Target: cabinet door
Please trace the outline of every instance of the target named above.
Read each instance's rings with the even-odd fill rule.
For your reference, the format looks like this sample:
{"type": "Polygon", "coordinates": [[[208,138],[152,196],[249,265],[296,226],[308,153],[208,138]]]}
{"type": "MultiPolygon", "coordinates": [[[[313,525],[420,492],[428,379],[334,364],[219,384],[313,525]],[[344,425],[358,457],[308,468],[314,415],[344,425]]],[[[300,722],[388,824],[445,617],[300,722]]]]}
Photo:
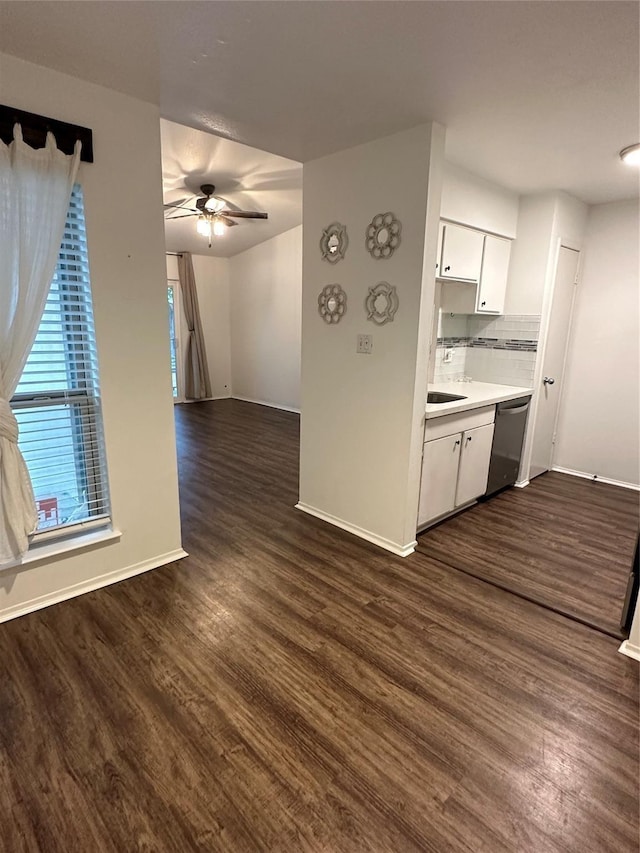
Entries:
{"type": "Polygon", "coordinates": [[[418,527],[437,517],[453,510],[455,505],[456,484],[459,462],[462,435],[460,433],[427,442],[423,445],[423,455],[421,485],[418,518],[418,527]]]}
{"type": "Polygon", "coordinates": [[[442,259],[442,251],[444,239],[444,235],[445,223],[441,222],[439,223],[438,238],[437,248],[436,265],[436,277],[440,276],[441,263],[442,259]]]}
{"type": "Polygon", "coordinates": [[[478,313],[503,313],[504,307],[511,245],[511,241],[495,237],[487,234],[485,240],[481,276],[478,291],[477,305],[476,309],[478,313]]]}
{"type": "Polygon", "coordinates": [[[445,223],[444,230],[441,268],[438,273],[439,277],[469,281],[478,281],[480,277],[485,236],[483,233],[462,227],[445,223]]]}
{"type": "Polygon", "coordinates": [[[494,425],[490,424],[466,431],[462,435],[462,442],[455,500],[455,507],[460,506],[471,501],[485,493],[487,484],[494,425]]]}

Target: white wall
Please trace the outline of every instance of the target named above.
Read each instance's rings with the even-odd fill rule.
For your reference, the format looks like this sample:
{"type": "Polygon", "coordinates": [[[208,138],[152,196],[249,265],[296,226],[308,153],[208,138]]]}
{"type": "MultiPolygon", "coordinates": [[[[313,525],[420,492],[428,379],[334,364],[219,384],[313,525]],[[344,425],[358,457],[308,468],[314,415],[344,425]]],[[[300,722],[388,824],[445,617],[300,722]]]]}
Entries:
{"type": "Polygon", "coordinates": [[[637,201],[628,201],[594,206],[589,211],[565,380],[559,420],[554,465],[637,485],[640,481],[639,367],[640,363],[640,303],[638,287],[640,226],[637,201]]]}
{"type": "MultiPolygon", "coordinates": [[[[192,259],[211,384],[212,390],[212,400],[231,396],[231,361],[229,259],[192,254],[192,259]]],[[[167,278],[175,281],[179,291],[177,257],[169,255],[167,259],[167,278]]],[[[188,334],[183,312],[180,311],[180,340],[183,353],[188,334]]],[[[183,384],[179,387],[184,387],[184,358],[181,358],[179,367],[183,384]]],[[[179,292],[177,300],[182,300],[179,292]]]]}
{"type": "Polygon", "coordinates": [[[230,293],[232,389],[234,397],[297,410],[300,404],[301,312],[302,290],[302,226],[298,226],[229,259],[230,293]]]}
{"type": "Polygon", "coordinates": [[[167,561],[181,554],[175,442],[168,351],[166,290],[158,284],[165,280],[159,116],[157,107],[77,79],[0,54],[0,101],[22,109],[93,128],[95,163],[81,165],[80,179],[84,189],[88,245],[102,394],[109,479],[114,524],[122,533],[120,540],[28,567],[0,571],[0,619],[167,561]]]}
{"type": "Polygon", "coordinates": [[[520,201],[517,228],[517,238],[512,245],[504,310],[505,314],[541,314],[546,282],[549,276],[550,254],[555,207],[555,199],[552,194],[521,197],[520,201]]]}
{"type": "Polygon", "coordinates": [[[519,198],[517,194],[470,173],[461,168],[446,162],[443,182],[440,217],[510,238],[516,238],[519,198]]]}
{"type": "Polygon", "coordinates": [[[578,251],[582,248],[589,209],[585,203],[565,192],[559,191],[554,194],[555,204],[552,239],[566,247],[574,249],[578,251]]]}
{"type": "Polygon", "coordinates": [[[436,125],[426,125],[325,157],[304,165],[303,305],[300,506],[401,554],[411,551],[415,538],[430,326],[433,315],[436,247],[443,160],[444,129],[436,125]],[[391,210],[402,223],[402,243],[390,259],[376,261],[365,248],[365,232],[374,215],[391,210]],[[400,305],[394,321],[380,327],[367,320],[364,305],[368,287],[384,280],[396,286],[400,305]],[[318,244],[323,228],[336,220],[347,226],[349,245],[345,258],[333,266],[322,258],[318,244]],[[340,283],[347,294],[347,310],[340,323],[328,326],[318,314],[318,295],[325,284],[340,283]],[[370,355],[356,354],[357,333],[372,334],[374,351],[370,355]]]}

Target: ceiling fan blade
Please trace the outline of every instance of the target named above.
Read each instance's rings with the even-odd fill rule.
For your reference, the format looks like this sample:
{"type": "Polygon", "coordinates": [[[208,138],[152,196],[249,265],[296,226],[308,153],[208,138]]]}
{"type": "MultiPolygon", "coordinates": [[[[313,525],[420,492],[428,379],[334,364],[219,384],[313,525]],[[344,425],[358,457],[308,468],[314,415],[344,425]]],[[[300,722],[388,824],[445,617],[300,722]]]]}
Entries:
{"type": "Polygon", "coordinates": [[[190,200],[190,197],[186,197],[173,202],[168,202],[164,203],[164,209],[175,207],[181,207],[190,200]]]}
{"type": "Polygon", "coordinates": [[[240,209],[239,205],[235,203],[224,197],[215,195],[215,197],[218,201],[222,202],[224,206],[222,209],[233,210],[238,210],[240,209]]]}
{"type": "Polygon", "coordinates": [[[225,225],[229,227],[235,226],[239,223],[236,222],[224,215],[219,214],[215,217],[225,224],[225,225]]]}
{"type": "Polygon", "coordinates": [[[198,213],[197,211],[193,211],[195,212],[186,213],[181,215],[175,216],[166,216],[165,219],[167,221],[171,221],[189,217],[191,217],[198,213]]]}
{"type": "Polygon", "coordinates": [[[219,212],[224,215],[236,218],[255,219],[268,219],[268,214],[264,212],[257,212],[238,210],[226,210],[219,212]]]}

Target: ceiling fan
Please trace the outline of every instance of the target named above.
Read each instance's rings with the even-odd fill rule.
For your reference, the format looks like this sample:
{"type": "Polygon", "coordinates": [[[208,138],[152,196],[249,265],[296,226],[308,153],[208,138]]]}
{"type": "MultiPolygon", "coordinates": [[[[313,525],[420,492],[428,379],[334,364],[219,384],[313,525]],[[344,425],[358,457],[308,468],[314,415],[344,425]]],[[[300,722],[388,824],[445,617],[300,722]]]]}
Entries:
{"type": "Polygon", "coordinates": [[[226,227],[231,227],[236,225],[235,219],[268,219],[268,214],[264,212],[247,211],[241,210],[235,205],[220,197],[214,195],[215,189],[214,184],[203,184],[200,188],[202,196],[195,199],[195,207],[187,206],[187,202],[193,203],[193,198],[185,198],[175,202],[171,202],[164,205],[166,219],[171,220],[184,218],[190,216],[198,216],[197,229],[199,233],[208,238],[210,248],[212,235],[220,236],[224,234],[226,227]]]}

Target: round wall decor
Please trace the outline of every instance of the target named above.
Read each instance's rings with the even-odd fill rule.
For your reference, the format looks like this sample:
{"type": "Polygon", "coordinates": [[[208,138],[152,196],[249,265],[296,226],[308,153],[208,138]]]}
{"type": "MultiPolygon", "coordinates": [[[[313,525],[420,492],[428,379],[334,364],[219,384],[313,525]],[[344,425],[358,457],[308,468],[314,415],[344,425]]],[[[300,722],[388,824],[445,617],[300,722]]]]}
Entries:
{"type": "Polygon", "coordinates": [[[348,239],[346,227],[338,222],[333,222],[324,229],[320,241],[320,247],[323,259],[331,263],[336,263],[344,257],[348,246],[348,239]]]}
{"type": "Polygon", "coordinates": [[[391,256],[400,243],[401,223],[395,218],[393,213],[389,212],[382,214],[377,214],[367,228],[366,235],[366,247],[373,257],[377,259],[385,259],[391,256]]]}
{"type": "Polygon", "coordinates": [[[365,300],[365,307],[367,311],[367,319],[379,325],[393,321],[396,312],[399,306],[399,301],[395,287],[386,282],[381,282],[376,285],[369,287],[367,296],[365,300]]]}
{"type": "Polygon", "coordinates": [[[324,286],[318,297],[318,311],[323,320],[328,324],[333,324],[338,323],[346,311],[347,303],[347,295],[339,284],[332,284],[324,286]]]}

